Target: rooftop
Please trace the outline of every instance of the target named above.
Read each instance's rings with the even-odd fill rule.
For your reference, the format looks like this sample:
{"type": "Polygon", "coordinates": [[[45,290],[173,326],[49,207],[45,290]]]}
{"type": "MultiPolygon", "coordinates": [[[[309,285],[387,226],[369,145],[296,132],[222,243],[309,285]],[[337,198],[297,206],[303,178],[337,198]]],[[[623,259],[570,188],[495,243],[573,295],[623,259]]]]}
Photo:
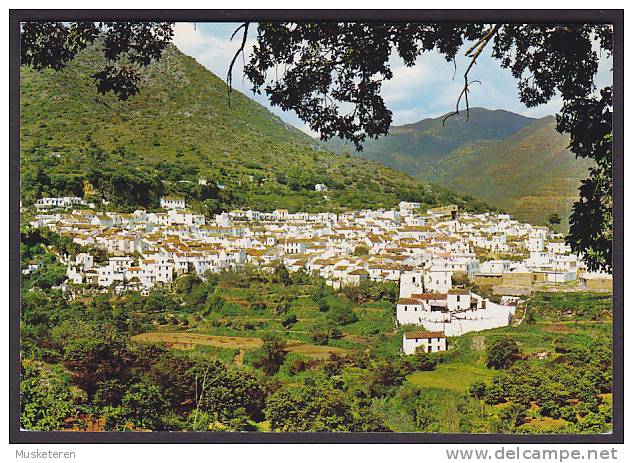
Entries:
{"type": "Polygon", "coordinates": [[[428,331],[426,332],[408,332],[404,333],[405,339],[422,339],[443,338],[447,338],[442,331],[428,331]]]}

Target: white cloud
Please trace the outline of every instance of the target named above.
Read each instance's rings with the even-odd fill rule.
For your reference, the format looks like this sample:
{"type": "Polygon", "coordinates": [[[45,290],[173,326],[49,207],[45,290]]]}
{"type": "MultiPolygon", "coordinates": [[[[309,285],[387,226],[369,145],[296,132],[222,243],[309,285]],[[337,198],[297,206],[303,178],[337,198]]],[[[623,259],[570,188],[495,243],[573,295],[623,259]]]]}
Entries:
{"type": "MultiPolygon", "coordinates": [[[[406,67],[396,53],[390,61],[394,78],[383,83],[381,94],[387,106],[393,113],[393,125],[401,125],[416,122],[425,118],[441,116],[454,109],[463,84],[463,73],[469,61],[461,52],[456,55],[456,69],[452,62],[447,62],[439,53],[427,52],[421,55],[412,67],[406,67]]],[[[515,80],[508,70],[501,69],[498,61],[483,55],[471,72],[471,81],[480,80],[481,84],[473,83],[469,94],[471,107],[484,107],[492,109],[504,109],[533,117],[541,117],[557,113],[561,106],[561,99],[556,95],[549,103],[533,108],[527,108],[519,101],[515,80]]],[[[174,32],[174,42],[183,52],[192,56],[200,63],[222,79],[226,79],[229,64],[240,44],[241,32],[231,41],[230,36],[240,23],[196,23],[177,23],[174,32]]],[[[243,58],[238,56],[233,71],[234,87],[265,106],[285,121],[294,125],[311,136],[317,135],[291,111],[285,112],[271,106],[265,95],[253,95],[249,81],[243,78],[243,59],[247,60],[255,41],[255,25],[252,25],[243,58]]],[[[602,55],[597,81],[599,87],[610,82],[612,61],[602,55]]],[[[341,105],[341,113],[350,110],[350,105],[341,105]]]]}
{"type": "MultiPolygon", "coordinates": [[[[239,24],[232,25],[224,24],[222,30],[214,30],[214,33],[209,33],[209,24],[180,23],[176,23],[174,30],[174,43],[181,51],[194,57],[197,61],[223,80],[226,78],[230,63],[239,48],[241,39],[241,32],[232,40],[230,40],[231,34],[239,24]]],[[[250,94],[248,82],[242,82],[243,70],[243,60],[247,59],[255,42],[254,38],[246,41],[244,52],[244,58],[238,56],[233,69],[234,87],[239,90],[250,94]]]]}
{"type": "Polygon", "coordinates": [[[404,64],[400,58],[393,58],[391,65],[393,74],[393,78],[383,83],[382,95],[386,103],[390,105],[408,101],[418,96],[420,91],[441,82],[451,81],[454,69],[452,64],[447,62],[439,55],[435,53],[425,53],[418,58],[413,66],[409,67],[404,64]]]}
{"type": "Polygon", "coordinates": [[[175,23],[174,30],[173,42],[181,50],[202,45],[206,43],[206,38],[199,28],[193,23],[175,23]]]}
{"type": "Polygon", "coordinates": [[[531,108],[524,109],[521,113],[526,116],[531,117],[539,118],[555,114],[561,109],[563,101],[560,95],[556,94],[548,103],[531,108]]]}

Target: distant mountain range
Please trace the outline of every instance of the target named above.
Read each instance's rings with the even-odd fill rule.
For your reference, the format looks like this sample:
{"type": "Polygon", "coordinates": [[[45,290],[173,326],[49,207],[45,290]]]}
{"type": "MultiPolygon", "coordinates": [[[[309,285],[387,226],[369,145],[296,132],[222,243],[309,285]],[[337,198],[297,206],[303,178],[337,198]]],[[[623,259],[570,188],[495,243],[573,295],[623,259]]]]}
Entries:
{"type": "MultiPolygon", "coordinates": [[[[555,118],[551,116],[537,119],[527,117],[507,111],[473,108],[467,121],[463,114],[450,118],[442,125],[443,117],[425,119],[409,125],[392,127],[387,137],[366,141],[361,157],[377,161],[426,181],[487,201],[491,205],[510,212],[519,219],[535,223],[545,223],[552,213],[558,213],[565,225],[573,203],[577,197],[580,180],[587,177],[591,161],[577,159],[567,148],[569,139],[555,130],[555,118]]],[[[351,152],[352,148],[340,140],[332,140],[326,144],[338,152],[351,152]]]]}
{"type": "Polygon", "coordinates": [[[21,198],[26,206],[41,196],[84,195],[87,191],[108,201],[116,208],[157,208],[161,194],[183,195],[196,210],[209,214],[232,208],[267,210],[286,208],[292,211],[338,211],[348,209],[394,207],[400,200],[419,201],[428,206],[455,202],[466,209],[487,210],[487,205],[363,158],[338,155],[325,149],[306,134],[287,124],[250,98],[236,91],[232,94],[230,108],[225,82],[173,46],[168,47],[160,61],[149,66],[143,73],[140,94],[123,103],[112,96],[98,94],[91,75],[105,63],[99,43],[81,52],[63,71],[35,71],[23,65],[21,72],[21,198]],[[326,194],[314,190],[317,183],[327,184],[326,194]],[[207,185],[198,184],[201,178],[207,179],[207,185]]]}

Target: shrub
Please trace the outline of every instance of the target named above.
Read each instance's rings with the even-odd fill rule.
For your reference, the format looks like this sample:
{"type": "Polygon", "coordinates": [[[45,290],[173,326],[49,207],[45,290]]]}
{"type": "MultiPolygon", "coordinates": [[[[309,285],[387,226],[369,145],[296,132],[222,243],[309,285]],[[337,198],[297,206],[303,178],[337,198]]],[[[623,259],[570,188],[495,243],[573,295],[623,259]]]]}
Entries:
{"type": "Polygon", "coordinates": [[[493,343],[487,351],[487,365],[489,368],[500,369],[508,369],[519,357],[519,350],[518,345],[514,340],[506,339],[501,339],[493,343]]]}

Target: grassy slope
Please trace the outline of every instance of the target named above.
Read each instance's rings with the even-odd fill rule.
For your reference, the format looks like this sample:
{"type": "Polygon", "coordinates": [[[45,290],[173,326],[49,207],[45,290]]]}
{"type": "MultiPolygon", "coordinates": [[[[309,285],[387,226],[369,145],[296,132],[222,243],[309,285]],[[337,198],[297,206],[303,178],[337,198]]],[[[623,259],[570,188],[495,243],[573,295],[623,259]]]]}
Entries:
{"type": "Polygon", "coordinates": [[[538,120],[503,140],[467,146],[452,152],[445,158],[433,177],[439,183],[445,185],[453,185],[456,189],[494,202],[494,204],[510,211],[520,219],[543,224],[551,212],[559,213],[565,223],[573,202],[577,197],[577,189],[580,183],[580,179],[585,177],[590,163],[583,160],[577,160],[573,154],[567,150],[568,138],[555,131],[555,120],[552,116],[538,120]]]}
{"type": "MultiPolygon", "coordinates": [[[[368,140],[363,147],[362,157],[378,161],[393,168],[419,176],[424,174],[450,152],[462,146],[483,141],[502,139],[529,124],[533,119],[503,110],[490,110],[482,108],[473,108],[468,122],[461,115],[449,119],[443,124],[443,117],[425,119],[415,123],[402,126],[392,127],[388,136],[375,140],[368,140]]],[[[329,143],[340,150],[345,145],[338,140],[329,143]]]]}
{"type": "Polygon", "coordinates": [[[94,49],[85,50],[66,70],[37,72],[25,67],[21,69],[21,162],[22,198],[27,204],[43,194],[64,194],[63,188],[42,187],[38,179],[43,174],[49,176],[84,177],[90,144],[95,144],[107,153],[107,159],[98,164],[103,169],[131,171],[138,168],[146,168],[162,179],[167,192],[174,189],[165,179],[164,163],[183,170],[171,183],[186,180],[194,182],[201,176],[215,180],[227,186],[233,197],[231,206],[256,208],[264,210],[285,207],[292,209],[323,210],[356,207],[389,207],[404,199],[417,199],[430,204],[456,202],[466,206],[468,202],[442,188],[428,185],[379,164],[315,149],[315,142],[308,136],[283,122],[260,105],[238,92],[234,91],[229,108],[225,83],[191,58],[171,47],[160,62],[151,66],[144,75],[141,94],[126,102],[117,101],[112,95],[97,95],[91,75],[104,58],[94,49]],[[321,193],[311,191],[313,184],[320,181],[334,185],[326,201],[321,193]],[[303,188],[290,188],[292,179],[307,179],[303,188]]]}

